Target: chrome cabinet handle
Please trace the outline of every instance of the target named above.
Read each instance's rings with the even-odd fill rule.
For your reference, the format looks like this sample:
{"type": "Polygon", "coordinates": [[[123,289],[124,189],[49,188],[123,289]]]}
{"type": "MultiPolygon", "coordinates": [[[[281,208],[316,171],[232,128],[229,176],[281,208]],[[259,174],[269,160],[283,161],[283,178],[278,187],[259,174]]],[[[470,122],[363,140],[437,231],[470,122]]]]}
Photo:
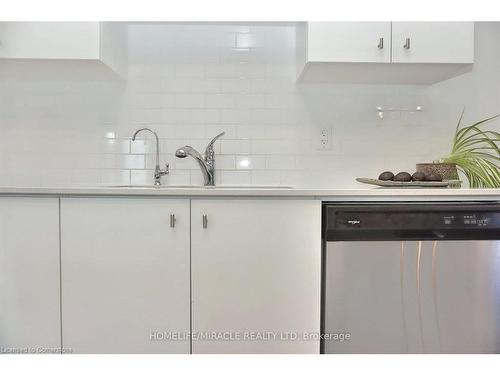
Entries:
{"type": "Polygon", "coordinates": [[[410,38],[406,38],[406,39],[405,43],[403,47],[405,48],[403,49],[409,50],[411,46],[410,42],[410,38]]]}
{"type": "Polygon", "coordinates": [[[379,40],[378,46],[377,44],[378,49],[382,50],[384,47],[384,39],[382,36],[379,40]]]}
{"type": "Polygon", "coordinates": [[[176,223],[176,219],[175,214],[170,214],[170,227],[173,228],[174,228],[176,223]]]}
{"type": "Polygon", "coordinates": [[[205,213],[202,217],[202,224],[204,229],[206,229],[208,224],[208,219],[206,214],[205,213]]]}

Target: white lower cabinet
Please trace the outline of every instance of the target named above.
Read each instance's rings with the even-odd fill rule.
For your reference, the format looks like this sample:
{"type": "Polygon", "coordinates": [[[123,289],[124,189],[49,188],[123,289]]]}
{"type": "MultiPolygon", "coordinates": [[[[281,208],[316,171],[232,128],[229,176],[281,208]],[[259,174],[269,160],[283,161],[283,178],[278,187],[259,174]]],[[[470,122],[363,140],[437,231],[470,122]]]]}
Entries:
{"type": "Polygon", "coordinates": [[[0,353],[57,353],[61,346],[60,314],[59,245],[59,207],[58,198],[14,197],[0,197],[0,353]]]}
{"type": "Polygon", "coordinates": [[[62,198],[61,203],[62,322],[62,346],[77,353],[223,353],[319,353],[320,301],[321,206],[319,200],[229,199],[200,200],[151,198],[88,198],[62,198]],[[175,226],[171,216],[175,215],[175,226]]]}
{"type": "Polygon", "coordinates": [[[76,353],[189,353],[189,337],[183,337],[190,329],[189,289],[190,285],[189,222],[189,199],[125,198],[90,198],[62,198],[61,203],[62,302],[62,331],[63,347],[71,349],[76,353]]]}
{"type": "Polygon", "coordinates": [[[251,199],[219,200],[193,200],[191,209],[192,273],[192,353],[319,353],[319,339],[313,335],[319,333],[320,327],[321,206],[319,201],[309,200],[283,200],[251,199]]]}

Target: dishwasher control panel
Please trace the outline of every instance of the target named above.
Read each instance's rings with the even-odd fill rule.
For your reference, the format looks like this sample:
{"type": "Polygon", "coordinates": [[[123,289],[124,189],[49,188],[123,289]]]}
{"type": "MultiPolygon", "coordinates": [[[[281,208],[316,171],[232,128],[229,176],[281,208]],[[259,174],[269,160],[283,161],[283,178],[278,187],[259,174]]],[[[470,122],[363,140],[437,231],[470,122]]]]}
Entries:
{"type": "Polygon", "coordinates": [[[335,214],[335,227],[339,229],[351,229],[355,228],[366,229],[396,229],[403,228],[407,229],[444,228],[462,228],[494,226],[500,229],[500,211],[495,213],[482,213],[460,212],[447,213],[433,212],[375,212],[353,211],[337,211],[335,214]]]}
{"type": "Polygon", "coordinates": [[[473,234],[483,233],[488,237],[500,233],[500,204],[470,204],[465,203],[461,204],[447,204],[437,205],[423,204],[379,205],[361,204],[357,205],[323,204],[323,229],[324,235],[335,235],[340,238],[360,237],[365,236],[372,238],[396,236],[406,236],[415,239],[430,239],[434,238],[445,239],[465,238],[473,234]]]}

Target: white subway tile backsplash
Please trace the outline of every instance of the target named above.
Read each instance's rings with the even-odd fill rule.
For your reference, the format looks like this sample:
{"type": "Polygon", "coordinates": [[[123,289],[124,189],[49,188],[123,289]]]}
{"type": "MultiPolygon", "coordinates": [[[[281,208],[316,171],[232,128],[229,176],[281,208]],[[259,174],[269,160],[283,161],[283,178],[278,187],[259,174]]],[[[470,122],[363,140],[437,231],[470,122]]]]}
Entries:
{"type": "Polygon", "coordinates": [[[183,124],[187,123],[191,123],[193,118],[193,114],[191,110],[187,109],[168,108],[163,110],[163,118],[165,123],[175,125],[183,124]]]}
{"type": "MultiPolygon", "coordinates": [[[[188,170],[171,170],[168,176],[164,179],[163,183],[166,185],[190,185],[191,183],[191,172],[188,170]]],[[[150,175],[150,180],[148,181],[151,181],[151,177],[150,175]]]]}
{"type": "Polygon", "coordinates": [[[200,167],[198,163],[194,158],[190,157],[185,157],[187,158],[180,159],[176,159],[175,161],[174,168],[177,170],[185,170],[200,171],[200,167]]]}
{"type": "Polygon", "coordinates": [[[247,139],[245,138],[254,139],[277,139],[284,138],[286,133],[284,130],[283,126],[265,125],[241,125],[237,127],[237,132],[238,138],[247,139]]]}
{"type": "Polygon", "coordinates": [[[162,109],[156,108],[151,108],[147,109],[132,109],[131,112],[132,122],[136,124],[161,123],[164,119],[164,113],[162,109]]]}
{"type": "Polygon", "coordinates": [[[280,175],[279,171],[267,170],[254,170],[253,172],[252,170],[251,178],[252,184],[257,185],[280,185],[281,183],[280,175]]]}
{"type": "Polygon", "coordinates": [[[176,127],[175,138],[179,138],[204,139],[206,136],[206,126],[204,125],[180,125],[176,127]]]}
{"type": "Polygon", "coordinates": [[[250,79],[243,77],[240,77],[232,79],[221,79],[221,93],[246,93],[250,92],[250,79]]]}
{"type": "Polygon", "coordinates": [[[98,144],[100,143],[102,146],[102,152],[105,153],[119,154],[120,153],[129,153],[130,149],[130,142],[129,140],[117,139],[102,139],[104,140],[100,140],[94,141],[98,144]]]}
{"type": "Polygon", "coordinates": [[[264,95],[258,94],[237,94],[236,97],[236,107],[241,108],[261,108],[265,107],[265,101],[266,99],[264,95]]]}
{"type": "Polygon", "coordinates": [[[263,107],[274,108],[289,108],[293,107],[293,103],[291,103],[293,98],[294,97],[284,95],[282,94],[265,94],[267,95],[262,95],[264,98],[264,102],[263,107]]]}
{"type": "Polygon", "coordinates": [[[219,141],[221,149],[221,153],[224,154],[246,154],[250,153],[250,141],[246,140],[230,140],[220,139],[219,141]]]}
{"type": "Polygon", "coordinates": [[[205,79],[192,79],[190,83],[190,88],[191,92],[196,93],[217,93],[222,92],[221,87],[221,81],[218,79],[214,79],[209,78],[205,79]]]}
{"type": "Polygon", "coordinates": [[[266,77],[268,72],[267,68],[267,64],[245,62],[238,64],[237,69],[237,75],[241,77],[255,78],[259,78],[266,77]]]}
{"type": "Polygon", "coordinates": [[[129,86],[131,87],[132,91],[139,93],[163,93],[165,88],[163,80],[156,77],[138,76],[129,82],[129,86]]]}
{"type": "Polygon", "coordinates": [[[420,112],[412,111],[404,111],[402,112],[401,113],[401,121],[402,125],[411,126],[415,127],[413,126],[421,125],[420,121],[421,117],[421,113],[420,112]]]}
{"type": "Polygon", "coordinates": [[[235,99],[233,95],[227,94],[206,94],[205,97],[205,104],[207,108],[233,108],[235,105],[235,99]]]}
{"type": "Polygon", "coordinates": [[[130,173],[130,184],[133,185],[145,185],[150,184],[153,180],[154,170],[142,169],[144,170],[131,170],[130,173]]]}
{"type": "Polygon", "coordinates": [[[88,169],[79,169],[77,170],[69,171],[71,180],[71,184],[78,186],[97,186],[101,185],[101,177],[102,171],[97,169],[96,170],[88,169]]]}
{"type": "Polygon", "coordinates": [[[86,154],[74,159],[74,167],[78,169],[111,169],[116,167],[116,156],[113,154],[86,154]]]}
{"type": "Polygon", "coordinates": [[[221,109],[220,111],[221,119],[221,123],[240,124],[248,123],[250,120],[250,111],[246,109],[221,109]]]}
{"type": "MultiPolygon", "coordinates": [[[[166,163],[168,163],[170,169],[175,169],[176,167],[176,163],[178,159],[172,154],[160,154],[160,158],[159,163],[160,163],[160,167],[163,168],[166,163]]],[[[154,154],[146,154],[148,155],[144,155],[145,161],[145,169],[154,169],[156,165],[156,155],[154,154]]]]}
{"type": "Polygon", "coordinates": [[[233,78],[237,77],[237,66],[234,64],[229,64],[222,63],[218,64],[208,64],[205,69],[206,77],[217,78],[233,78]]]}
{"type": "Polygon", "coordinates": [[[174,94],[165,94],[143,93],[132,93],[128,99],[127,97],[127,103],[131,108],[148,109],[156,109],[163,108],[167,105],[171,104],[174,100],[174,94]]]}
{"type": "Polygon", "coordinates": [[[130,153],[133,154],[140,154],[155,153],[156,141],[152,139],[145,140],[137,138],[135,141],[130,141],[130,153]]]}
{"type": "Polygon", "coordinates": [[[250,113],[249,123],[258,125],[265,124],[274,124],[272,125],[282,124],[284,119],[283,111],[279,109],[255,108],[249,111],[249,115],[250,113]]]}
{"type": "Polygon", "coordinates": [[[283,84],[283,80],[271,76],[267,78],[252,78],[250,81],[250,91],[254,93],[283,93],[285,85],[283,84]]]}
{"type": "MultiPolygon", "coordinates": [[[[203,186],[204,182],[204,180],[201,172],[198,167],[198,169],[194,169],[189,171],[186,171],[190,173],[190,185],[197,186],[203,186]]],[[[221,179],[220,178],[220,172],[216,172],[216,184],[220,184],[221,179]]]]}
{"type": "Polygon", "coordinates": [[[282,155],[275,155],[271,156],[266,157],[266,168],[269,169],[280,170],[284,170],[295,169],[296,167],[296,157],[294,156],[282,155]]]}
{"type": "Polygon", "coordinates": [[[170,78],[164,79],[163,84],[164,88],[164,92],[169,94],[184,93],[189,93],[190,91],[190,85],[191,79],[187,78],[181,78],[173,77],[175,78],[170,78]]]}
{"type": "Polygon", "coordinates": [[[0,81],[0,128],[4,135],[0,141],[0,184],[38,185],[51,186],[152,184],[155,162],[155,140],[150,134],[143,134],[134,143],[129,139],[138,127],[150,127],[160,136],[160,163],[170,163],[171,173],[163,178],[164,185],[198,185],[203,183],[199,165],[193,158],[179,159],[174,156],[175,149],[189,144],[203,154],[211,138],[224,131],[226,135],[214,143],[217,183],[233,185],[265,184],[358,186],[352,179],[358,175],[372,175],[374,171],[393,167],[411,169],[416,160],[434,160],[443,149],[448,149],[454,121],[448,126],[441,122],[429,141],[429,119],[430,107],[425,88],[413,86],[373,86],[367,85],[297,84],[295,73],[295,27],[291,25],[270,26],[248,25],[148,25],[136,24],[129,29],[129,78],[120,84],[104,81],[0,81]],[[318,130],[324,127],[333,129],[332,149],[325,152],[316,150],[318,130]],[[235,33],[250,34],[255,45],[247,49],[235,47],[235,33]],[[380,122],[377,116],[376,105],[396,105],[405,110],[392,112],[380,122]],[[417,103],[427,109],[421,112],[410,111],[417,103]]]}
{"type": "Polygon", "coordinates": [[[205,100],[204,96],[201,94],[179,94],[175,95],[175,107],[180,108],[204,108],[205,100]]]}
{"type": "Polygon", "coordinates": [[[180,77],[199,78],[203,78],[205,75],[205,66],[202,64],[176,64],[174,67],[174,72],[175,76],[180,77]]]}
{"type": "MultiPolygon", "coordinates": [[[[280,173],[280,184],[286,186],[298,186],[302,185],[311,186],[321,186],[317,179],[311,178],[308,170],[288,170],[284,171],[276,171],[280,173]]],[[[338,185],[334,178],[333,184],[332,182],[322,186],[338,186],[338,185]]],[[[337,179],[338,181],[338,174],[337,179]]]]}
{"type": "Polygon", "coordinates": [[[280,140],[264,139],[260,139],[256,140],[251,140],[251,153],[256,155],[269,154],[285,154],[294,153],[298,151],[293,148],[287,140],[278,139],[280,140]]]}
{"type": "Polygon", "coordinates": [[[41,182],[40,174],[35,171],[22,170],[18,171],[11,171],[8,173],[4,173],[0,178],[0,184],[4,186],[22,186],[33,187],[40,186],[41,182]]]}
{"type": "Polygon", "coordinates": [[[266,156],[246,155],[244,156],[236,156],[236,168],[239,169],[247,170],[266,169],[266,156]]]}
{"type": "Polygon", "coordinates": [[[130,184],[130,170],[103,170],[101,174],[101,184],[108,185],[126,185],[130,184]]]}
{"type": "Polygon", "coordinates": [[[64,187],[71,186],[71,177],[66,169],[60,170],[47,170],[43,171],[40,176],[40,185],[50,187],[64,187]]]}
{"type": "Polygon", "coordinates": [[[192,112],[192,118],[193,122],[197,123],[214,124],[220,123],[220,110],[216,109],[193,109],[192,112]]]}
{"type": "Polygon", "coordinates": [[[240,170],[236,171],[226,170],[222,170],[221,173],[221,178],[222,184],[227,185],[251,185],[251,171],[242,171],[240,170]]]}
{"type": "Polygon", "coordinates": [[[231,155],[216,155],[215,160],[215,164],[217,169],[235,169],[236,165],[235,160],[235,156],[231,155]]]}
{"type": "Polygon", "coordinates": [[[116,167],[120,169],[141,169],[145,168],[145,159],[144,155],[128,155],[124,154],[122,155],[116,155],[116,167]]]}

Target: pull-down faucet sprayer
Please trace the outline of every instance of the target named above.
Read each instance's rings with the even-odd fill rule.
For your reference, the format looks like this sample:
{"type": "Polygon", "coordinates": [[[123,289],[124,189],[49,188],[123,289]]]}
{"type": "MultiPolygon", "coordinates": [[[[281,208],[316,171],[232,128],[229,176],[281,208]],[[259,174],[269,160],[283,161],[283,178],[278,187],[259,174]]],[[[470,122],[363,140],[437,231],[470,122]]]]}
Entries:
{"type": "Polygon", "coordinates": [[[185,146],[180,148],[176,151],[175,156],[179,158],[184,158],[188,156],[192,157],[197,161],[199,165],[204,178],[204,186],[215,186],[215,153],[213,149],[214,142],[225,134],[225,131],[216,136],[211,140],[207,146],[205,151],[205,155],[203,156],[196,150],[190,146],[185,146]]]}

